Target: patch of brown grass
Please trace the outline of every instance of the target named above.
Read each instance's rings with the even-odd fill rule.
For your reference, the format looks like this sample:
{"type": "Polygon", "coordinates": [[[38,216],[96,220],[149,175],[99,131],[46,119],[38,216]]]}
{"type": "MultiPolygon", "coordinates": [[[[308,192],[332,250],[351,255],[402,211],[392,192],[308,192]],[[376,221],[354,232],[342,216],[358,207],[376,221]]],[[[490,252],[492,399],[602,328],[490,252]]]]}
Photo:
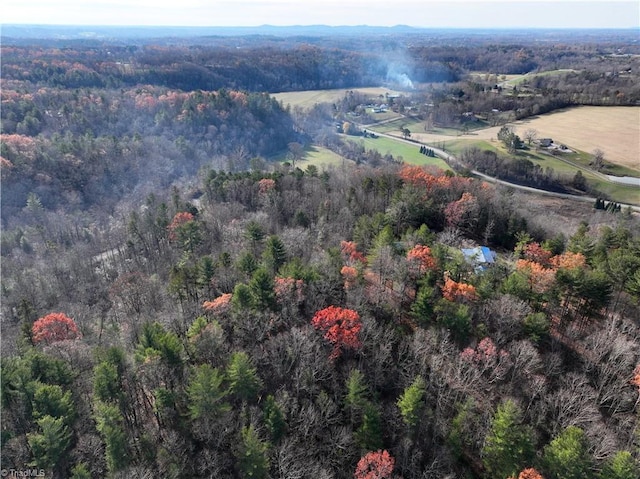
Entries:
{"type": "MultiPolygon", "coordinates": [[[[599,107],[581,106],[518,121],[513,123],[516,133],[522,137],[525,130],[534,128],[538,133],[538,138],[552,138],[556,144],[566,144],[569,148],[591,153],[597,149],[602,150],[608,162],[625,166],[640,171],[640,107],[599,107]]],[[[412,138],[429,143],[458,139],[481,140],[495,140],[501,127],[493,127],[474,131],[455,137],[446,135],[417,132],[412,134],[412,138]]]]}
{"type": "Polygon", "coordinates": [[[531,128],[537,130],[539,138],[546,137],[553,138],[554,142],[564,144],[571,147],[591,154],[596,148],[602,150],[607,161],[640,170],[640,107],[601,107],[581,106],[529,119],[515,123],[516,131],[520,134],[525,130],[531,128]]]}

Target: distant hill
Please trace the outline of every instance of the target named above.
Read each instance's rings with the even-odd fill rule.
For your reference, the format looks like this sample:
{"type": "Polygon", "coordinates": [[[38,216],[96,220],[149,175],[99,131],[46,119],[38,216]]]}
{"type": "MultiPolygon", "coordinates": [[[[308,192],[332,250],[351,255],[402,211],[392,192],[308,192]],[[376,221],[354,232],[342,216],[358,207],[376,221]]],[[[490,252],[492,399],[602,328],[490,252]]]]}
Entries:
{"type": "Polygon", "coordinates": [[[84,39],[112,40],[162,38],[231,37],[258,35],[284,37],[309,36],[321,37],[336,36],[409,35],[427,35],[451,39],[488,38],[493,42],[517,38],[521,40],[540,41],[554,41],[565,40],[589,42],[626,39],[636,44],[640,29],[483,29],[423,28],[399,25],[389,27],[383,26],[357,25],[350,26],[306,25],[278,26],[269,25],[222,27],[218,26],[204,27],[178,26],[118,26],[82,25],[48,25],[4,24],[0,30],[4,42],[7,38],[24,39],[57,39],[61,40],[84,39]]]}
{"type": "Polygon", "coordinates": [[[287,36],[312,35],[322,36],[335,35],[351,35],[391,33],[398,34],[416,33],[427,29],[416,28],[402,25],[390,27],[368,26],[364,25],[354,26],[300,25],[288,26],[278,26],[268,25],[244,27],[198,27],[164,26],[114,26],[38,25],[2,25],[2,37],[27,38],[44,38],[77,39],[97,38],[101,39],[119,38],[180,37],[222,36],[264,35],[287,36]]]}

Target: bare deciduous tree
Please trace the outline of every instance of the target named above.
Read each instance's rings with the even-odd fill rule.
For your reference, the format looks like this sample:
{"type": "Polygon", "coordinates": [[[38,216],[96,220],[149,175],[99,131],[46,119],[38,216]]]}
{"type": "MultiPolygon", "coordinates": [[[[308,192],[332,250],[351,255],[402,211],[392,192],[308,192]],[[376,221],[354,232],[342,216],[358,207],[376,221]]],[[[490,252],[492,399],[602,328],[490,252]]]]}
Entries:
{"type": "Polygon", "coordinates": [[[528,128],[530,129],[526,129],[523,133],[523,137],[527,142],[528,145],[532,145],[530,144],[537,139],[538,135],[538,131],[532,128],[528,128]]]}
{"type": "Polygon", "coordinates": [[[593,152],[593,158],[590,164],[595,170],[600,171],[604,166],[605,159],[605,155],[603,151],[600,149],[595,149],[593,152]]]}

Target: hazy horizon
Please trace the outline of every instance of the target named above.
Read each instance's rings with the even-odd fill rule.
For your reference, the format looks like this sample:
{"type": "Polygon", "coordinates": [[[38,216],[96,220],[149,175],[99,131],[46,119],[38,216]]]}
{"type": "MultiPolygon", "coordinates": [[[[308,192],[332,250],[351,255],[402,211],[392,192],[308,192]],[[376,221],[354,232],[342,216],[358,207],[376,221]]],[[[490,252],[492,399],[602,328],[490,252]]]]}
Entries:
{"type": "Polygon", "coordinates": [[[392,2],[377,0],[332,0],[301,2],[289,0],[220,0],[216,1],[186,0],[179,2],[156,0],[103,0],[96,2],[77,0],[6,0],[2,9],[3,25],[66,26],[184,27],[333,26],[368,26],[379,27],[406,26],[418,28],[501,29],[525,28],[530,29],[627,29],[640,27],[640,2],[626,0],[609,2],[581,0],[541,1],[522,0],[502,1],[480,0],[452,0],[447,2],[426,0],[399,0],[392,2]]]}

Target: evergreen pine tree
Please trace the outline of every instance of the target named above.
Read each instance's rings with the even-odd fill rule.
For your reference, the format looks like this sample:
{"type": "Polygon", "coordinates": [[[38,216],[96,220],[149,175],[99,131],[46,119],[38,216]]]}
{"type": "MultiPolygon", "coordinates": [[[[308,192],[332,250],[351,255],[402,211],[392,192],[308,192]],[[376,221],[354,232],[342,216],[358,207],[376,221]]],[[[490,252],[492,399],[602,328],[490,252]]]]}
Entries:
{"type": "Polygon", "coordinates": [[[527,426],[522,425],[521,411],[512,400],[508,400],[499,406],[492,420],[491,427],[482,450],[483,462],[490,477],[505,478],[513,476],[526,467],[531,466],[535,451],[532,439],[532,433],[527,426]]]}

